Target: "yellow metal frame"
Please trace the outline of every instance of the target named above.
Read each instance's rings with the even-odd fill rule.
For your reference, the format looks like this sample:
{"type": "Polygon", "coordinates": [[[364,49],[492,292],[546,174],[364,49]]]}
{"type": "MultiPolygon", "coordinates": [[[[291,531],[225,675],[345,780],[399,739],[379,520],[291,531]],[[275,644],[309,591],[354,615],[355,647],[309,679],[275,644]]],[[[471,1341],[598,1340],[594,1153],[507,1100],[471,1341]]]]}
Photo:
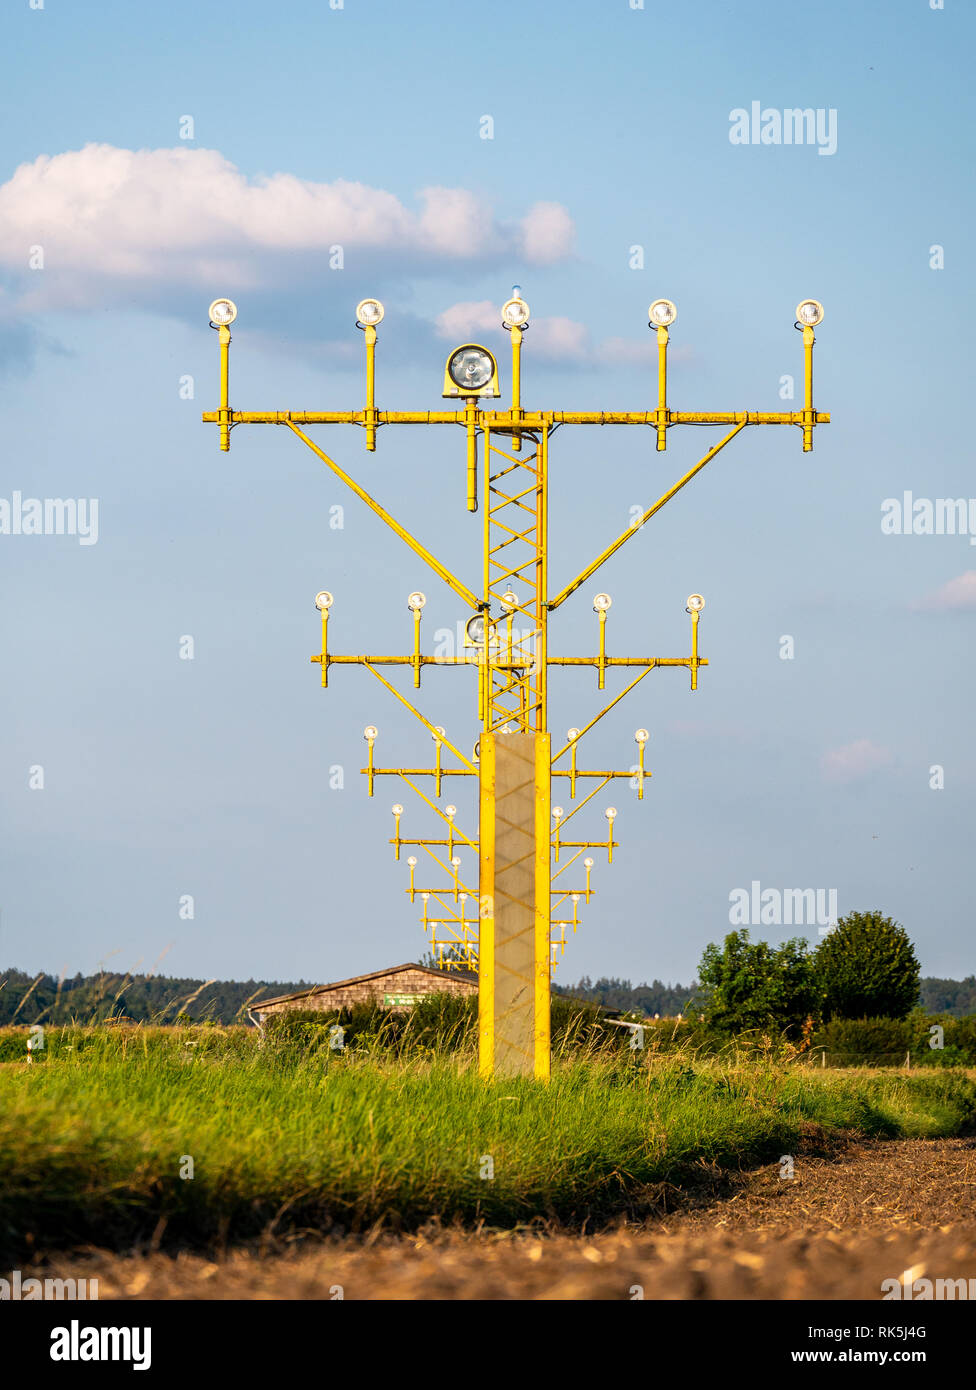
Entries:
{"type": "MultiPolygon", "coordinates": [[[[815,410],[813,398],[813,328],[803,325],[804,399],[801,412],[698,412],[669,410],[667,399],[668,328],[657,327],[658,387],[656,410],[615,412],[525,411],[521,404],[521,352],[525,328],[511,328],[512,386],[510,409],[483,409],[476,398],[465,398],[460,410],[383,412],[376,407],[376,326],[365,326],[366,404],[361,411],[235,411],[229,404],[229,326],[219,328],[220,408],[203,414],[203,421],[217,425],[220,450],[229,451],[231,429],[242,424],[275,424],[289,429],[458,596],[468,609],[484,617],[484,641],[453,657],[428,656],[422,652],[420,610],[414,611],[412,651],[395,655],[332,654],[329,650],[328,609],[321,613],[321,651],[310,658],[320,664],[323,688],[333,665],[363,665],[431,733],[436,746],[434,767],[376,767],[373,737],[368,738],[367,783],[372,797],[377,777],[400,778],[448,826],[445,838],[403,838],[397,810],[393,843],[396,859],[403,845],[421,847],[449,882],[441,887],[419,888],[411,855],[409,897],[423,901],[423,923],[447,967],[479,969],[479,1055],[482,1074],[493,1075],[495,1047],[495,907],[493,896],[496,819],[495,735],[510,730],[535,738],[533,1065],[536,1078],[548,1078],[550,970],[565,946],[566,926],[578,929],[578,902],[590,901],[592,858],[585,858],[585,888],[571,889],[553,883],[589,849],[605,849],[610,863],[617,845],[611,816],[606,840],[565,838],[566,823],[616,779],[635,779],[640,800],[647,778],[644,743],[640,741],[637,771],[581,769],[576,761],[579,741],[655,668],[686,667],[692,691],[707,660],[699,655],[699,611],[691,611],[691,655],[683,657],[615,657],[607,654],[607,612],[600,611],[596,656],[554,656],[548,650],[548,618],[746,427],[784,425],[800,428],[804,453],[812,449],[815,426],[830,423],[830,414],[815,410]],[[636,427],[654,431],[656,451],[665,451],[668,431],[680,425],[725,427],[724,436],[570,581],[549,598],[547,566],[549,445],[553,431],[561,426],[636,427]],[[450,570],[304,431],[309,425],[353,425],[364,429],[367,452],[375,451],[379,431],[387,426],[446,425],[464,430],[467,455],[466,507],[479,509],[478,441],[483,449],[483,559],[480,595],[450,570]],[[415,690],[427,665],[469,667],[475,672],[481,756],[469,758],[380,672],[381,666],[408,666],[415,690]],[[615,668],[637,668],[637,674],[554,755],[550,749],[547,704],[550,667],[594,666],[600,691],[615,668]],[[479,789],[479,838],[468,836],[415,782],[430,777],[439,799],[444,778],[477,776],[479,789]],[[554,779],[567,779],[570,800],[575,802],[578,779],[594,780],[598,785],[551,827],[550,803],[554,779]],[[478,853],[478,892],[462,882],[456,850],[478,853]],[[573,918],[553,915],[572,901],[573,918]],[[444,749],[456,759],[458,766],[443,765],[444,749]],[[466,913],[469,901],[478,906],[475,920],[466,913]],[[555,766],[569,752],[569,769],[555,766]]],[[[497,362],[495,368],[487,394],[498,395],[497,362]]]]}
{"type": "Polygon", "coordinates": [[[546,731],[536,734],[535,783],[535,815],[536,819],[534,985],[534,1074],[536,1079],[549,1080],[551,1065],[551,1037],[550,1014],[552,952],[550,832],[551,788],[550,736],[546,731]]]}
{"type": "Polygon", "coordinates": [[[547,469],[548,429],[521,433],[520,444],[527,439],[532,451],[519,458],[496,442],[497,433],[487,427],[484,434],[485,478],[483,586],[486,606],[495,605],[505,616],[499,627],[503,638],[494,646],[484,643],[485,696],[483,717],[485,729],[496,730],[510,725],[524,732],[545,732],[547,725],[547,679],[546,634],[549,608],[547,601],[547,469]],[[506,597],[518,588],[514,604],[506,597]],[[529,626],[515,627],[517,619],[529,626]]]}
{"type": "MultiPolygon", "coordinates": [[[[493,885],[494,878],[495,812],[495,775],[494,738],[482,738],[479,789],[480,857],[479,904],[479,959],[487,963],[493,962],[495,954],[493,885]]],[[[479,1067],[482,1075],[488,1077],[494,1073],[495,1024],[495,985],[494,970],[490,967],[479,971],[479,1067]]]]}

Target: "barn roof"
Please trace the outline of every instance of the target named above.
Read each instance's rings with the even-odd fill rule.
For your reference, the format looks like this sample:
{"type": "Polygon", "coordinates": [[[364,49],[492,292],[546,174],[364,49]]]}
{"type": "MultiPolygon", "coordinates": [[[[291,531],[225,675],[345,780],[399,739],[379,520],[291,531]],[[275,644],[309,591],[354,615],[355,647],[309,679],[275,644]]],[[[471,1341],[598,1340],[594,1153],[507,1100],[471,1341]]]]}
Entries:
{"type": "MultiPolygon", "coordinates": [[[[409,962],[339,981],[315,986],[286,995],[256,1001],[251,1007],[256,1012],[270,1005],[283,1003],[306,998],[336,989],[352,986],[373,980],[394,975],[407,970],[418,971],[440,980],[444,979],[446,972],[440,969],[425,966],[415,962],[409,962]]],[[[451,970],[450,975],[477,984],[478,975],[466,970],[451,970]]]]}

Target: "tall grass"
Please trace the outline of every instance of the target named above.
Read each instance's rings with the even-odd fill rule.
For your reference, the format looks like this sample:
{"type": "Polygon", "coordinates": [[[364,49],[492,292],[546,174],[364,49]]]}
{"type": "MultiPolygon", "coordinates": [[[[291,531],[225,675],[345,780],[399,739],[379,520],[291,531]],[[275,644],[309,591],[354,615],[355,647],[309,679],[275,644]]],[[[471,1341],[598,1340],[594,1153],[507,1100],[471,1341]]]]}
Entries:
{"type": "Polygon", "coordinates": [[[618,1054],[557,1061],[551,1084],[480,1079],[470,1057],[416,1054],[412,1059],[324,1049],[297,1056],[291,1043],[266,1039],[262,1048],[246,1030],[91,1030],[81,1046],[48,1036],[47,1063],[0,1067],[0,1242],[5,1258],[20,1258],[25,1249],[90,1243],[118,1247],[149,1240],[202,1245],[298,1231],[362,1230],[375,1223],[412,1228],[430,1219],[508,1226],[539,1220],[573,1224],[652,1211],[662,1182],[683,1183],[710,1163],[729,1170],[793,1152],[813,1127],[871,1135],[939,1135],[963,1132],[976,1120],[976,1085],[962,1074],[809,1073],[756,1064],[738,1066],[618,1054]]]}

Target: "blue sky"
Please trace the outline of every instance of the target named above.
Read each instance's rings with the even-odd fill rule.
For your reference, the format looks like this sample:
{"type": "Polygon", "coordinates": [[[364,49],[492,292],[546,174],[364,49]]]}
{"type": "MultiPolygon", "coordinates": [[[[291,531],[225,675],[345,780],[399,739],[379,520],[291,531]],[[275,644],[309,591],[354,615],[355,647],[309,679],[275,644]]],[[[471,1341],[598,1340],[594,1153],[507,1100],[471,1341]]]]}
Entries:
{"type": "MultiPolygon", "coordinates": [[[[240,427],[226,456],[199,413],[216,405],[216,343],[205,310],[218,293],[236,298],[231,401],[239,409],[358,408],[364,393],[356,301],[380,295],[379,405],[437,410],[450,332],[521,285],[534,313],[524,352],[523,401],[547,409],[647,409],[656,403],[647,303],[674,298],[672,408],[781,410],[780,378],[802,373],[793,306],[811,294],[827,307],[817,346],[817,404],[833,416],[804,456],[797,430],[747,430],[552,620],[553,650],[593,651],[590,588],[611,591],[610,651],[678,655],[687,650],[686,594],[703,591],[702,649],[712,662],[693,696],[681,672],[655,672],[593,739],[595,765],[629,765],[636,726],[651,730],[647,797],[618,791],[620,854],[593,874],[597,893],[558,973],[690,979],[705,945],[729,931],[729,894],[740,887],[837,889],[840,910],[881,907],[908,927],[927,974],[974,971],[967,879],[976,778],[971,711],[976,554],[966,535],[882,534],[884,499],[976,496],[966,411],[971,390],[973,13],[958,0],[792,6],[496,2],[472,25],[447,4],[202,4],[180,16],[167,4],[24,5],[3,16],[0,195],[0,394],[5,442],[1,497],[98,498],[99,537],[1,535],[0,962],[28,969],[159,968],[182,975],[333,979],[418,956],[425,944],[388,845],[391,794],[368,800],[359,777],[364,722],[377,723],[386,762],[425,758],[429,739],[362,670],[335,671],[328,693],[318,687],[316,589],[333,589],[336,650],[407,650],[406,593],[426,589],[426,637],[463,616],[451,595],[284,430],[240,427]],[[730,112],[751,106],[835,110],[838,147],[730,144],[730,112]],[[194,636],[194,661],[178,658],[184,634],[194,636]]],[[[673,430],[664,456],[643,431],[563,431],[552,441],[552,579],[559,587],[709,446],[711,431],[673,430]]],[[[480,524],[464,511],[463,457],[452,437],[387,429],[370,457],[359,431],[321,428],[314,436],[450,564],[476,581],[480,524]]],[[[468,743],[474,730],[469,672],[431,672],[422,707],[468,743]]],[[[600,707],[593,679],[555,676],[550,726],[582,725],[600,707]]],[[[753,931],[772,940],[817,930],[769,925],[753,931]]]]}

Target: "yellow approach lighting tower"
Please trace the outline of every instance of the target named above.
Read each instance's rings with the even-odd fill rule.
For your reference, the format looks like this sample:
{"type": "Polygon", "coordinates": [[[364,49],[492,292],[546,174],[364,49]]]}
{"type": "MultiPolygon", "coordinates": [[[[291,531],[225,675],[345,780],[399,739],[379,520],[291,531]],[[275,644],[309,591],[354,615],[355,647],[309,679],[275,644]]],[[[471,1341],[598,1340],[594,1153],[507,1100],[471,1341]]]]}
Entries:
{"type": "Polygon", "coordinates": [[[599,838],[574,835],[573,818],[618,778],[628,780],[643,800],[648,730],[636,730],[637,764],[626,770],[584,768],[577,757],[582,739],[654,669],[684,666],[695,690],[701,666],[698,629],[705,599],[690,595],[690,655],[671,657],[607,655],[607,625],[612,599],[600,591],[591,600],[597,623],[597,653],[586,656],[552,655],[548,645],[549,618],[732,440],[749,426],[790,425],[801,430],[803,452],[812,451],[814,429],[831,418],[813,406],[813,344],[824,309],[815,299],[800,302],[795,325],[803,336],[805,393],[802,411],[692,413],[669,408],[667,388],[668,341],[677,310],[671,300],[657,299],[648,310],[658,349],[657,408],[633,412],[568,412],[522,408],[519,365],[530,310],[516,285],[500,313],[511,342],[511,403],[501,406],[497,362],[480,343],[462,343],[447,356],[442,395],[454,405],[441,411],[382,411],[375,404],[375,348],[384,308],[377,299],[361,300],[356,325],[363,331],[366,362],[366,405],[357,411],[236,411],[229,404],[229,345],[237,309],[230,299],[215,299],[209,312],[220,346],[220,407],[203,414],[203,422],[217,424],[220,448],[228,451],[232,429],[245,424],[273,424],[291,431],[448,586],[469,610],[463,649],[450,657],[422,652],[423,592],[408,595],[413,649],[401,655],[342,655],[329,650],[329,622],[335,598],[327,589],[315,596],[321,619],[321,650],[314,655],[325,688],[332,666],[360,665],[422,724],[433,741],[433,766],[385,767],[376,763],[377,726],[365,726],[368,795],[379,778],[396,777],[440,819],[436,838],[402,835],[403,804],[392,804],[394,857],[407,848],[410,903],[419,903],[435,957],[446,968],[474,968],[479,978],[479,1055],[482,1074],[550,1076],[550,972],[592,891],[593,850],[605,851],[612,863],[617,809],[608,804],[599,838]],[[581,425],[638,426],[651,431],[658,451],[666,451],[668,431],[679,425],[717,426],[725,432],[700,459],[561,589],[549,586],[547,541],[550,442],[556,428],[581,425]],[[475,588],[453,573],[308,435],[307,427],[353,425],[364,432],[366,451],[375,452],[378,432],[391,424],[461,427],[466,439],[466,509],[482,512],[483,560],[475,588]],[[467,667],[476,679],[479,732],[476,742],[432,724],[385,673],[392,667],[407,667],[415,690],[429,665],[467,667]],[[593,667],[599,691],[621,670],[624,686],[589,721],[552,741],[547,718],[547,680],[553,667],[593,667]],[[477,779],[479,810],[478,828],[462,826],[450,794],[457,777],[477,779]]]}

